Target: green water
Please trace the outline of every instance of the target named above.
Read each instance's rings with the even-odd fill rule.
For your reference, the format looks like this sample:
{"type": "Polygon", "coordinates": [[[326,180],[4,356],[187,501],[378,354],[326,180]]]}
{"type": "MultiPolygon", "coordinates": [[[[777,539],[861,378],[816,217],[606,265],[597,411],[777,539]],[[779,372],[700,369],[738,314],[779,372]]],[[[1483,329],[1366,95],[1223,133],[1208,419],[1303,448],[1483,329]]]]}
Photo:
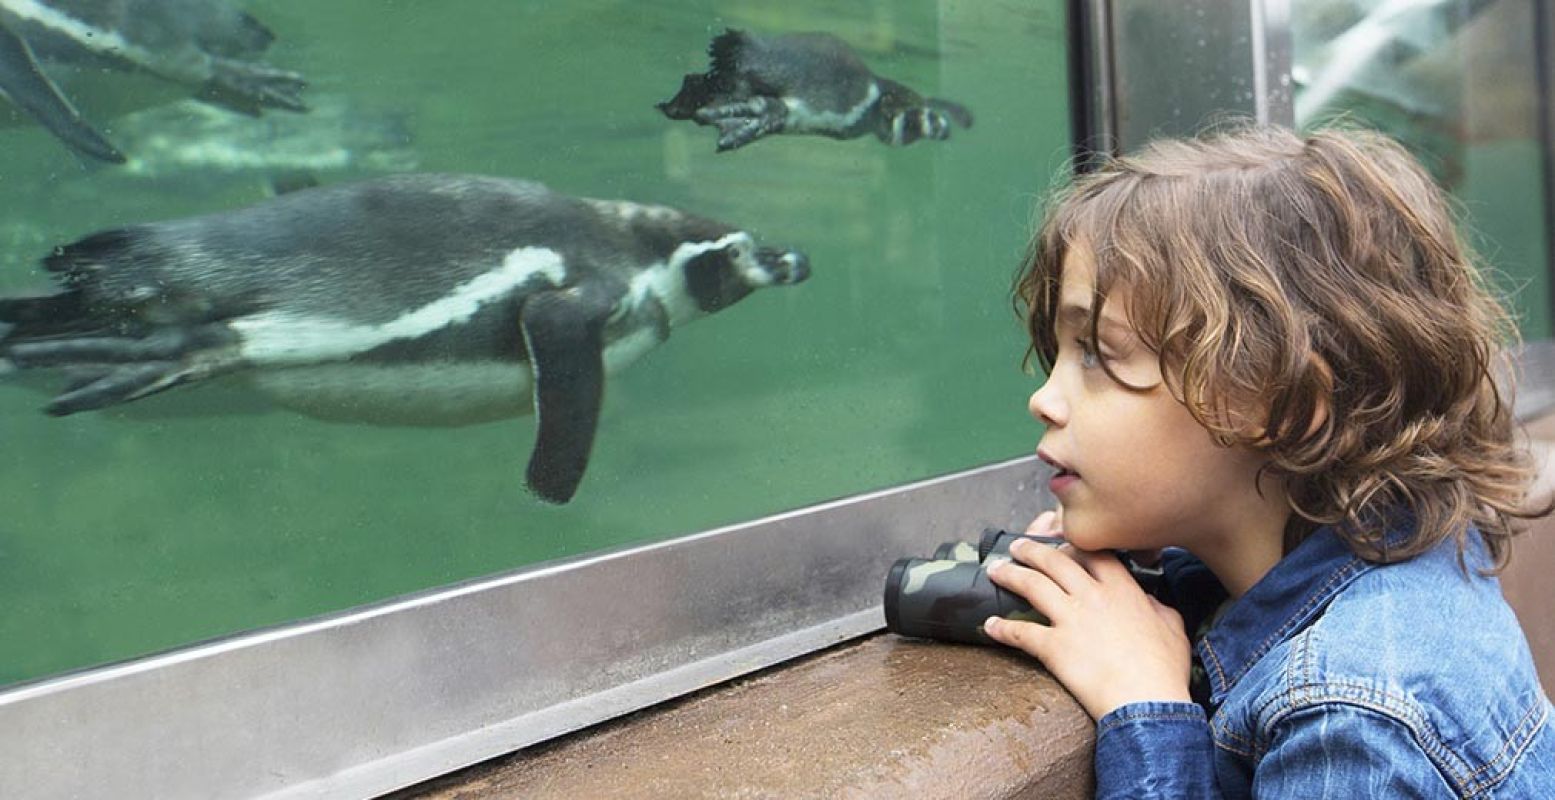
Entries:
{"type": "MultiPolygon", "coordinates": [[[[46,394],[1,384],[0,683],[20,681],[323,613],[556,558],[704,529],[1027,453],[1038,432],[1023,410],[1033,380],[1018,370],[1023,340],[1006,298],[1037,195],[1062,171],[1069,152],[1062,3],[1021,1],[723,2],[272,0],[249,6],[278,36],[268,61],[306,74],[312,98],[347,98],[359,114],[393,116],[410,133],[417,169],[531,177],[567,193],[670,204],[754,229],[767,241],[806,250],[815,271],[806,284],[770,289],[686,329],[610,382],[592,460],[577,498],[565,508],[542,505],[521,488],[534,429],[530,417],[459,429],[382,428],[321,422],[278,411],[193,416],[182,389],[119,411],[51,419],[38,412],[46,394]],[[891,149],[875,141],[778,136],[717,156],[713,130],[663,118],[652,106],[675,92],[684,73],[704,69],[707,39],[727,26],[772,32],[825,29],[850,41],[876,72],[971,107],[977,124],[947,140],[891,149]]],[[[243,205],[264,197],[263,179],[251,173],[131,180],[111,168],[84,168],[38,128],[0,128],[0,289],[43,287],[35,262],[53,246],[102,228],[243,205]]],[[[674,587],[621,587],[623,603],[674,587]]],[[[208,407],[241,409],[206,392],[208,407]]],[[[329,182],[372,170],[322,173],[329,182]]]]}

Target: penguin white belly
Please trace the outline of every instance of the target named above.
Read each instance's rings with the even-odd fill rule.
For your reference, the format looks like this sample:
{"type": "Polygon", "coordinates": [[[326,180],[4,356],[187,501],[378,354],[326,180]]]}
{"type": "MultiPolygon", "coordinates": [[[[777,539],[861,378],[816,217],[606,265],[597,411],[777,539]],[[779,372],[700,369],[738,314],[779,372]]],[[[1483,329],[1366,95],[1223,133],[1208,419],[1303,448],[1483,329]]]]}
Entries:
{"type": "MultiPolygon", "coordinates": [[[[249,377],[255,388],[278,405],[316,418],[386,425],[423,426],[461,426],[532,414],[533,373],[526,363],[494,361],[432,362],[397,364],[336,363],[254,371],[249,377]]],[[[608,345],[602,356],[606,375],[613,374],[636,360],[659,343],[652,330],[639,330],[608,345]]]]}
{"type": "Polygon", "coordinates": [[[817,109],[802,98],[794,97],[783,98],[782,102],[787,108],[788,120],[784,129],[798,133],[829,133],[850,130],[860,123],[880,99],[881,94],[877,84],[870,82],[866,96],[852,107],[839,111],[817,109]]]}
{"type": "Polygon", "coordinates": [[[487,422],[532,413],[532,374],[527,365],[514,362],[487,361],[483,362],[434,362],[392,365],[340,363],[255,371],[249,377],[255,388],[279,405],[313,417],[333,421],[351,421],[385,425],[428,426],[457,426],[487,422]]]}

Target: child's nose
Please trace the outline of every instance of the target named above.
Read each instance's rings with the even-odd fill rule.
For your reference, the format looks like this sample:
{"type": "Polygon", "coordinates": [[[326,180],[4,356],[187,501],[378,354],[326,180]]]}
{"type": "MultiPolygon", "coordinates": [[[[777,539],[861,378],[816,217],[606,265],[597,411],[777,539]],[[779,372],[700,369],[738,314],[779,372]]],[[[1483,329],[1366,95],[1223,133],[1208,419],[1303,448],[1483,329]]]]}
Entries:
{"type": "Polygon", "coordinates": [[[1053,379],[1051,375],[1030,397],[1028,403],[1028,410],[1035,419],[1050,426],[1062,426],[1067,420],[1067,410],[1053,379]]]}

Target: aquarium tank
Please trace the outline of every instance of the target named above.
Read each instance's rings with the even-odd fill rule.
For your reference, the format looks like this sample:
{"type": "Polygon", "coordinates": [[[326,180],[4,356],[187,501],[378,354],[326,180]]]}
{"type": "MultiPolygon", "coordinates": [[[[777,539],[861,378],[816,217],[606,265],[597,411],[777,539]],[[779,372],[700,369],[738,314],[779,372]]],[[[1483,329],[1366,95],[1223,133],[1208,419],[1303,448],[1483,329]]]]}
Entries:
{"type": "Polygon", "coordinates": [[[0,684],[17,684],[569,557],[695,532],[1026,454],[1039,432],[1027,415],[1022,333],[1008,297],[1035,207],[1071,161],[1063,3],[1053,2],[513,2],[183,2],[77,3],[0,1],[0,39],[39,68],[0,67],[9,105],[0,105],[0,334],[3,344],[0,557],[0,684]]]}

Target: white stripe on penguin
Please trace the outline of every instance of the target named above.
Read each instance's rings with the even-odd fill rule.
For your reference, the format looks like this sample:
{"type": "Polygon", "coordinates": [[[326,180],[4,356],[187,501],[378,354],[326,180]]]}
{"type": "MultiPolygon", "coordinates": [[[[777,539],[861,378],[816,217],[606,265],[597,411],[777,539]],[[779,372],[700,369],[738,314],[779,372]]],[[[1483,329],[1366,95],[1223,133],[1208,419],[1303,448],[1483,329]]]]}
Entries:
{"type": "Polygon", "coordinates": [[[240,356],[254,364],[308,364],[349,358],[396,340],[413,339],[471,318],[487,303],[510,295],[514,289],[541,275],[552,286],[559,286],[567,275],[562,255],[546,247],[523,247],[510,252],[499,267],[473,278],[442,297],[381,325],[362,325],[324,317],[311,317],[274,312],[235,319],[228,326],[241,337],[240,356]]]}

